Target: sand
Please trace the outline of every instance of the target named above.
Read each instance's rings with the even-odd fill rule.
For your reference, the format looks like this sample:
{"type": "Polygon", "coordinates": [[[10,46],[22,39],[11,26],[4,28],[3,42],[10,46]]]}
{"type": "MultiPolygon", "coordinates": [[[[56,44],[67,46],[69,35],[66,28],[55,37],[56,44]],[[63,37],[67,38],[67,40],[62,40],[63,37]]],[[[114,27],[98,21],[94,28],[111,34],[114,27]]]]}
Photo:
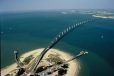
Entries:
{"type": "Polygon", "coordinates": [[[106,18],[113,19],[114,19],[114,16],[107,16],[103,15],[105,16],[99,15],[93,15],[91,16],[101,18],[108,19],[106,18]]]}
{"type": "MultiPolygon", "coordinates": [[[[79,71],[79,66],[80,68],[79,63],[76,59],[67,63],[69,63],[69,66],[68,71],[66,75],[67,76],[77,76],[79,71]]],[[[73,56],[65,52],[61,51],[58,49],[50,49],[45,55],[43,59],[47,58],[49,54],[59,54],[61,58],[66,59],[64,60],[68,60],[72,58],[73,56]]],[[[23,54],[20,56],[20,60],[23,61],[24,59],[25,58],[30,55],[34,55],[34,57],[35,57],[41,53],[44,48],[38,48],[40,49],[33,50],[23,54]]],[[[3,76],[11,72],[11,71],[16,69],[17,65],[16,63],[15,63],[11,65],[1,69],[1,76],[3,76]]]]}

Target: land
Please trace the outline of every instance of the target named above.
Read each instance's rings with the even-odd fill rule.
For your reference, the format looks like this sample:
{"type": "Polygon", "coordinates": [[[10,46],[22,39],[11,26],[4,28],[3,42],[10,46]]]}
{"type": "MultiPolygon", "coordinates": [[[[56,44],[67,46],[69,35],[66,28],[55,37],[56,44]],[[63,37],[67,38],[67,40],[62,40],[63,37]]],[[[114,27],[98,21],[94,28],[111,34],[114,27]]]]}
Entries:
{"type": "Polygon", "coordinates": [[[107,19],[105,18],[114,19],[114,16],[107,15],[103,15],[97,14],[99,15],[91,15],[94,17],[103,18],[107,19]]]}
{"type": "MultiPolygon", "coordinates": [[[[58,74],[64,75],[67,76],[77,76],[79,71],[79,63],[76,59],[72,61],[65,63],[63,63],[67,61],[72,58],[73,58],[73,56],[65,52],[61,51],[58,49],[50,49],[46,54],[41,61],[39,65],[39,67],[37,71],[37,72],[40,76],[44,74],[46,74],[46,76],[58,76],[58,74]],[[59,66],[60,65],[62,66],[59,66]]],[[[39,48],[41,49],[38,49],[31,51],[28,52],[23,54],[23,55],[20,56],[20,60],[24,65],[27,69],[32,63],[36,56],[40,55],[40,54],[44,48],[39,48]]],[[[17,71],[19,67],[18,67],[16,63],[13,64],[2,69],[1,70],[1,76],[9,76],[7,75],[11,76],[8,74],[15,74],[17,71]]]]}

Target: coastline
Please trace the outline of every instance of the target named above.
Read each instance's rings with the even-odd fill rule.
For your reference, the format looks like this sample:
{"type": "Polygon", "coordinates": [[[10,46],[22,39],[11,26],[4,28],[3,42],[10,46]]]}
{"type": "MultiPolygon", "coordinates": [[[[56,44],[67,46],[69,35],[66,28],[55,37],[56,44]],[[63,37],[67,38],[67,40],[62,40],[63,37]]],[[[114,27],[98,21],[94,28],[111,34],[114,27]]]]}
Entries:
{"type": "Polygon", "coordinates": [[[114,19],[114,16],[107,16],[103,15],[105,16],[101,15],[93,15],[91,16],[101,18],[108,19],[106,18],[113,19],[114,19]]]}
{"type": "MultiPolygon", "coordinates": [[[[68,69],[68,71],[66,75],[67,76],[77,76],[79,71],[80,65],[79,67],[79,63],[76,59],[67,63],[71,64],[70,65],[68,69]]],[[[45,55],[43,59],[48,58],[46,57],[50,54],[56,54],[56,53],[60,55],[60,57],[66,60],[66,61],[72,58],[73,56],[68,53],[62,51],[58,49],[50,49],[45,55]]],[[[33,53],[35,58],[37,55],[41,55],[40,54],[44,48],[38,48],[40,49],[33,50],[25,53],[20,56],[20,60],[23,61],[24,59],[25,58],[30,55],[33,55],[33,53]]],[[[11,72],[11,71],[16,69],[17,65],[15,62],[14,64],[12,64],[6,67],[1,69],[1,76],[3,76],[11,72]]]]}

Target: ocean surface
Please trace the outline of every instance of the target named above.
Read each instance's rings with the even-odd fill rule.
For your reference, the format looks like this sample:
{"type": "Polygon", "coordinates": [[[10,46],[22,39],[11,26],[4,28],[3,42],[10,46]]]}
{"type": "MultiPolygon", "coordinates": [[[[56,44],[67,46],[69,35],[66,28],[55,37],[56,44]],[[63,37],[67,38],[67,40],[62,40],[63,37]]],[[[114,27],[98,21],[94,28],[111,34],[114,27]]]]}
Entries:
{"type": "MultiPolygon", "coordinates": [[[[45,48],[49,43],[58,33],[62,31],[69,26],[74,24],[80,21],[85,20],[86,20],[93,17],[92,15],[96,13],[96,12],[100,10],[89,10],[89,14],[87,10],[57,10],[53,11],[49,10],[51,11],[41,11],[25,12],[5,13],[0,13],[0,17],[1,35],[1,68],[5,67],[15,62],[14,59],[14,55],[13,51],[15,50],[19,50],[19,55],[28,51],[29,51],[40,48],[45,48]]],[[[88,51],[90,53],[87,55],[83,56],[78,59],[80,63],[81,67],[79,74],[79,76],[114,76],[114,19],[110,18],[99,18],[99,19],[92,22],[87,23],[80,26],[73,31],[71,32],[56,44],[53,48],[59,49],[69,53],[75,56],[76,55],[82,50],[88,51]]],[[[108,11],[112,13],[111,16],[114,12],[114,10],[112,10],[108,11]]],[[[102,10],[105,11],[107,10],[102,10]]]]}

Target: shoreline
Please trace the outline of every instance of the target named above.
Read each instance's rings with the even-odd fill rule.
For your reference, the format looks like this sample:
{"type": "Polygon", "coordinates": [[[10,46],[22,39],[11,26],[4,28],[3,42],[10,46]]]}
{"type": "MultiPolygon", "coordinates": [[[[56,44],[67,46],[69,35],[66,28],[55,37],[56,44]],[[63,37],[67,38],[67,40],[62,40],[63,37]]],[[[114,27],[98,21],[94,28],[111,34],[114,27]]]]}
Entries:
{"type": "MultiPolygon", "coordinates": [[[[68,71],[66,75],[67,76],[77,76],[79,71],[80,66],[78,61],[76,59],[67,63],[71,64],[70,65],[68,69],[68,71]]],[[[50,49],[45,55],[43,58],[44,59],[50,54],[56,54],[56,53],[60,55],[60,57],[66,60],[66,61],[72,58],[73,56],[70,54],[66,52],[64,52],[58,49],[50,49]]],[[[25,58],[30,55],[33,55],[33,53],[35,57],[41,53],[44,48],[40,48],[35,50],[29,51],[25,53],[20,56],[20,60],[23,61],[24,59],[25,58]]],[[[17,65],[18,64],[14,63],[10,65],[3,68],[1,68],[1,76],[3,76],[11,72],[11,71],[16,69],[17,65]]]]}
{"type": "Polygon", "coordinates": [[[107,16],[103,15],[105,16],[101,15],[93,15],[91,16],[100,18],[109,19],[114,19],[114,16],[107,16]]]}

